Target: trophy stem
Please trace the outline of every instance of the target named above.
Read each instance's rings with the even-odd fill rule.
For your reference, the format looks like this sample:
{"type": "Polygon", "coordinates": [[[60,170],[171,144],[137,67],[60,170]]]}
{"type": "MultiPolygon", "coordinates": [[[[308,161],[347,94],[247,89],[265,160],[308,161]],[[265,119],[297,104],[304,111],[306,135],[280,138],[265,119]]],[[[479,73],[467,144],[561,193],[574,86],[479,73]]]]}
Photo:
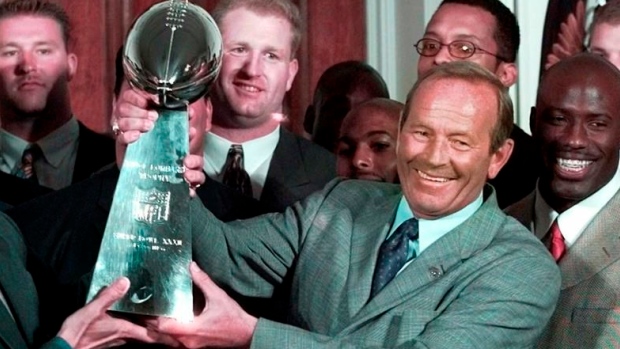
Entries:
{"type": "Polygon", "coordinates": [[[127,276],[131,283],[130,289],[124,298],[117,302],[110,310],[150,315],[175,317],[180,320],[192,319],[192,285],[189,270],[191,259],[191,237],[188,213],[189,207],[189,188],[183,177],[184,168],[182,162],[188,152],[188,117],[187,108],[177,109],[158,109],[159,117],[153,130],[145,134],[135,143],[128,146],[116,189],[89,292],[88,299],[92,299],[101,289],[120,276],[127,276]]]}

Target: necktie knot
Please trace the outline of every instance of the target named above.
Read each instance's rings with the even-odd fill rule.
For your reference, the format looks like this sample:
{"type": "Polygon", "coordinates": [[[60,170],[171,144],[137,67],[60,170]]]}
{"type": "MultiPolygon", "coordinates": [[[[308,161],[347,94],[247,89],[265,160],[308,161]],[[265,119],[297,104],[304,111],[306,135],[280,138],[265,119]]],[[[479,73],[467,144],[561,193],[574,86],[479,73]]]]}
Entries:
{"type": "Polygon", "coordinates": [[[550,251],[555,261],[558,262],[563,256],[566,251],[566,247],[565,243],[564,238],[560,230],[558,223],[556,218],[549,230],[549,234],[551,242],[550,243],[550,251]]]}
{"type": "Polygon", "coordinates": [[[21,162],[20,166],[15,174],[19,177],[23,178],[28,179],[34,182],[38,182],[36,171],[34,165],[35,161],[42,157],[42,152],[39,146],[35,143],[26,147],[22,155],[21,162]]]}
{"type": "Polygon", "coordinates": [[[242,145],[238,144],[232,144],[228,152],[222,182],[226,185],[247,196],[252,196],[252,189],[250,177],[244,168],[243,149],[242,145]]]}
{"type": "MultiPolygon", "coordinates": [[[[419,224],[417,218],[411,218],[400,225],[389,238],[382,243],[379,251],[379,255],[373,278],[371,293],[372,298],[388,283],[397,275],[400,270],[408,261],[407,255],[409,242],[417,240],[419,236],[419,224]]],[[[411,258],[416,258],[415,250],[411,258]]]]}

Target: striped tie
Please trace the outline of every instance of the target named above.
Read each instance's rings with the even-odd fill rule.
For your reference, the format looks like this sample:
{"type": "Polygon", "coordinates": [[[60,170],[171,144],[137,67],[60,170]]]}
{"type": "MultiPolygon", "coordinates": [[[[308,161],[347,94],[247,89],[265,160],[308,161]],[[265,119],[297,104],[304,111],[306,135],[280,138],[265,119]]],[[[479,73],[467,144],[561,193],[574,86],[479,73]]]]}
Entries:
{"type": "Polygon", "coordinates": [[[27,179],[38,184],[38,180],[34,164],[42,155],[40,147],[36,144],[30,144],[23,152],[20,166],[17,170],[15,174],[16,176],[27,179]]]}

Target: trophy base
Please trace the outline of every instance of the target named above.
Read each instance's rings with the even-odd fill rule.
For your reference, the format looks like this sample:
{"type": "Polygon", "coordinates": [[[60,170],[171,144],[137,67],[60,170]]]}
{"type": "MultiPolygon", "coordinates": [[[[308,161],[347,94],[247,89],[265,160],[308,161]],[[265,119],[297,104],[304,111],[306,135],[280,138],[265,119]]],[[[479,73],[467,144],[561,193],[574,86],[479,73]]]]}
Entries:
{"type": "Polygon", "coordinates": [[[137,142],[128,146],[99,253],[88,296],[89,302],[103,288],[122,275],[129,278],[131,285],[126,295],[112,306],[110,310],[146,315],[172,317],[182,321],[193,319],[192,302],[192,285],[189,269],[191,258],[191,235],[189,221],[189,188],[183,177],[184,168],[182,162],[188,151],[188,115],[186,109],[178,110],[160,109],[158,119],[153,130],[144,134],[137,142]]]}

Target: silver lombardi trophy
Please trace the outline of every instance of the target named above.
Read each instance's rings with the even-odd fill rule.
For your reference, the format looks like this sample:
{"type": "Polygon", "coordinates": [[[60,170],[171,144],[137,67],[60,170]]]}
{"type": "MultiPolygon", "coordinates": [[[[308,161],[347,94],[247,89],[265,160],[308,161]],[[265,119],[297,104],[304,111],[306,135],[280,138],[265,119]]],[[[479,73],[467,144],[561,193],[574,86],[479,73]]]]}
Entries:
{"type": "Polygon", "coordinates": [[[104,287],[120,276],[127,276],[132,283],[127,295],[113,306],[112,310],[148,315],[167,316],[185,320],[192,318],[192,286],[188,268],[191,258],[191,241],[188,211],[189,189],[183,178],[183,158],[188,154],[188,105],[206,94],[219,72],[222,52],[222,38],[216,24],[205,10],[185,0],[171,0],[153,5],[133,23],[125,42],[123,62],[125,73],[132,87],[156,96],[159,117],[153,130],[145,134],[135,143],[128,146],[88,295],[89,301],[104,287]]]}

